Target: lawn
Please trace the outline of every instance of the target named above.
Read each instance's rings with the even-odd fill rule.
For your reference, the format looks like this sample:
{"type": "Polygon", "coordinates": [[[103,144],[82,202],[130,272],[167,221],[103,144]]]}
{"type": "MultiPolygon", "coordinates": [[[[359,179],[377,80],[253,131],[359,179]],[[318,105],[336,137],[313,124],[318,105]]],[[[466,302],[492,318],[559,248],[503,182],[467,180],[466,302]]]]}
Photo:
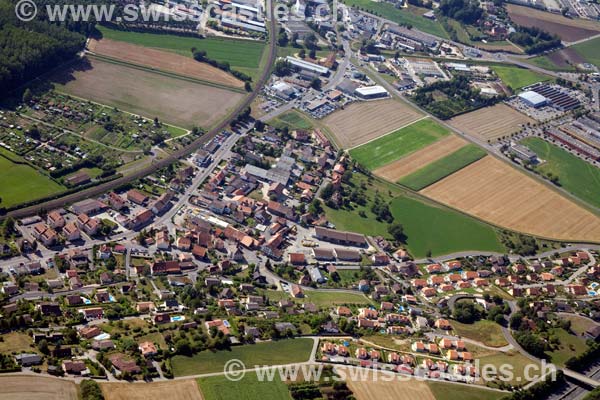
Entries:
{"type": "Polygon", "coordinates": [[[430,381],[426,381],[432,393],[437,400],[494,400],[501,399],[508,394],[490,390],[482,389],[475,387],[471,387],[464,385],[459,385],[447,383],[430,381]]]}
{"type": "Polygon", "coordinates": [[[137,32],[116,30],[101,26],[97,26],[104,38],[126,42],[142,46],[156,48],[191,57],[191,48],[195,47],[198,50],[204,50],[209,58],[219,61],[225,61],[229,62],[232,68],[248,73],[252,72],[255,77],[258,73],[261,57],[265,48],[265,42],[245,40],[238,40],[214,37],[204,38],[162,34],[137,32]]]}
{"type": "Polygon", "coordinates": [[[470,144],[461,148],[450,154],[442,158],[431,163],[400,180],[399,183],[417,191],[422,189],[444,178],[478,160],[488,154],[478,146],[470,144]]]}
{"type": "Polygon", "coordinates": [[[346,5],[358,8],[371,13],[385,18],[402,25],[410,25],[419,30],[444,38],[449,38],[447,33],[438,21],[433,21],[422,16],[428,9],[416,7],[411,5],[407,8],[399,9],[395,7],[392,3],[384,2],[377,2],[369,0],[342,0],[346,5]]]}
{"type": "Polygon", "coordinates": [[[546,81],[552,79],[548,76],[522,68],[511,66],[506,66],[494,65],[490,66],[503,82],[514,90],[517,90],[525,86],[527,86],[540,81],[546,81]]]}
{"type": "Polygon", "coordinates": [[[209,373],[222,372],[226,362],[233,359],[237,359],[243,362],[247,368],[252,368],[256,365],[272,365],[303,362],[308,360],[312,348],[313,342],[311,339],[301,338],[259,343],[251,345],[232,346],[230,350],[214,351],[204,351],[191,357],[181,356],[179,355],[172,358],[172,365],[174,376],[183,376],[209,373]]]}
{"type": "Polygon", "coordinates": [[[546,162],[536,167],[536,170],[543,175],[550,173],[559,177],[559,184],[566,190],[583,200],[596,207],[600,207],[600,198],[598,194],[600,190],[600,169],[562,149],[539,138],[533,137],[523,139],[521,143],[527,146],[546,162]]]}
{"type": "Polygon", "coordinates": [[[455,252],[471,250],[476,251],[494,251],[501,252],[506,251],[499,241],[495,230],[491,227],[464,215],[451,210],[430,205],[414,198],[403,195],[400,189],[393,185],[374,180],[370,184],[365,176],[355,172],[352,181],[354,185],[359,186],[364,183],[366,187],[365,195],[367,202],[366,206],[356,206],[352,210],[324,207],[328,220],[335,224],[337,229],[356,232],[371,236],[378,236],[391,237],[387,231],[388,224],[377,220],[371,209],[375,192],[381,193],[386,202],[391,202],[390,209],[396,221],[403,225],[404,232],[407,237],[406,244],[412,255],[418,258],[426,256],[427,252],[431,251],[433,256],[438,256],[455,252]],[[360,217],[359,211],[365,211],[367,219],[360,217]]]}
{"type": "Polygon", "coordinates": [[[546,353],[550,358],[551,362],[562,367],[569,358],[582,354],[587,348],[585,340],[569,333],[563,329],[555,329],[551,332],[558,338],[559,342],[558,348],[546,353]]]}
{"type": "Polygon", "coordinates": [[[477,341],[491,347],[501,347],[507,345],[508,343],[504,337],[500,325],[492,321],[485,320],[481,320],[471,324],[464,324],[457,321],[452,321],[451,323],[453,328],[457,335],[477,341]]]}
{"type": "Polygon", "coordinates": [[[0,207],[8,208],[25,202],[57,194],[65,189],[55,181],[39,172],[29,165],[15,163],[0,155],[0,207]]]}
{"type": "Polygon", "coordinates": [[[286,127],[290,130],[298,130],[296,129],[306,130],[311,129],[313,125],[309,118],[308,118],[296,111],[292,110],[286,112],[275,118],[269,121],[268,124],[279,129],[286,127]]]}
{"type": "Polygon", "coordinates": [[[355,293],[337,292],[333,291],[329,292],[319,291],[313,291],[305,290],[305,298],[291,298],[288,293],[280,291],[268,290],[265,293],[271,301],[277,302],[283,299],[289,299],[301,303],[312,303],[319,307],[330,307],[336,305],[350,304],[361,305],[370,305],[373,303],[366,296],[360,293],[355,293]]]}
{"type": "Polygon", "coordinates": [[[240,380],[232,383],[223,376],[218,376],[202,378],[198,379],[198,384],[205,400],[227,400],[231,399],[250,400],[278,400],[291,399],[287,385],[279,379],[275,379],[271,382],[265,381],[259,381],[255,373],[248,373],[240,380]]]}
{"type": "Polygon", "coordinates": [[[600,67],[600,53],[598,50],[600,47],[600,38],[596,38],[578,44],[571,47],[573,49],[589,62],[599,67],[600,67]]]}
{"type": "Polygon", "coordinates": [[[413,123],[392,133],[386,135],[351,150],[350,155],[358,162],[366,168],[372,170],[390,163],[406,155],[422,148],[449,134],[449,130],[430,119],[424,119],[413,123]]]}
{"type": "MultiPolygon", "coordinates": [[[[533,361],[514,350],[506,353],[498,352],[489,355],[485,355],[478,358],[480,371],[487,365],[493,365],[498,373],[507,379],[511,376],[508,375],[509,371],[504,368],[508,367],[512,369],[513,379],[507,383],[514,385],[522,385],[527,383],[525,372],[526,367],[534,363],[533,361]]],[[[531,379],[535,373],[536,369],[530,369],[527,373],[531,379]]]]}
{"type": "Polygon", "coordinates": [[[560,317],[563,320],[568,320],[571,322],[571,326],[570,330],[578,335],[583,335],[589,329],[597,325],[597,323],[590,319],[577,315],[573,314],[569,315],[561,314],[560,317]]]}
{"type": "Polygon", "coordinates": [[[24,352],[38,352],[32,344],[33,343],[31,337],[25,333],[17,332],[11,332],[1,335],[0,336],[0,353],[5,354],[17,353],[24,352]]]}

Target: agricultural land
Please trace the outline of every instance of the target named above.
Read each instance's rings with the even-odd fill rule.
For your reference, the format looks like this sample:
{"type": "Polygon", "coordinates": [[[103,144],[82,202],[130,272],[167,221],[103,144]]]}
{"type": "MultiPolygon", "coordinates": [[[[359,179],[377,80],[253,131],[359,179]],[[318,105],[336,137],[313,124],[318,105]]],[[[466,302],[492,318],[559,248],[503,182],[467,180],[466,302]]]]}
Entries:
{"type": "Polygon", "coordinates": [[[148,383],[142,385],[138,385],[125,383],[109,383],[101,384],[102,391],[106,400],[161,400],[167,398],[171,398],[185,400],[202,400],[203,396],[201,395],[195,380],[179,380],[175,381],[171,381],[148,383]]]}

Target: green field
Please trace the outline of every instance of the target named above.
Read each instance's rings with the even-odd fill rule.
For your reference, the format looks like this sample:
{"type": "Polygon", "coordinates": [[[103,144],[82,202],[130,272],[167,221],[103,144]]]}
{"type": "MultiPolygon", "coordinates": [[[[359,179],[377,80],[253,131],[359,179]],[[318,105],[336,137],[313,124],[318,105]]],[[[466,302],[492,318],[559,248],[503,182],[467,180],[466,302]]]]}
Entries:
{"type": "Polygon", "coordinates": [[[499,325],[492,321],[484,320],[477,321],[472,324],[464,324],[453,320],[451,323],[453,329],[457,335],[480,342],[487,346],[494,347],[499,347],[506,346],[508,343],[504,337],[500,325],[499,325]]]}
{"type": "MultiPolygon", "coordinates": [[[[494,365],[497,371],[501,371],[502,366],[510,365],[513,369],[514,373],[512,381],[506,382],[515,385],[522,385],[527,383],[525,371],[528,365],[534,364],[535,363],[515,350],[511,350],[505,353],[501,352],[496,352],[492,354],[484,354],[477,357],[481,366],[488,365],[494,365]]],[[[532,374],[532,370],[529,370],[529,377],[532,374]]],[[[510,376],[505,375],[507,379],[510,376]]],[[[469,348],[468,343],[466,348],[469,348]]]]}
{"type": "Polygon", "coordinates": [[[559,342],[558,348],[545,353],[550,357],[551,362],[559,366],[564,366],[565,362],[570,358],[582,354],[587,348],[587,346],[584,339],[571,334],[563,329],[553,329],[552,334],[558,338],[559,342]]]}
{"type": "Polygon", "coordinates": [[[576,71],[576,68],[570,65],[562,67],[557,65],[546,55],[541,55],[527,60],[527,62],[550,71],[576,71]]]}
{"type": "Polygon", "coordinates": [[[426,381],[434,396],[438,400],[497,400],[507,396],[507,393],[498,392],[490,390],[477,388],[478,387],[471,387],[464,385],[459,385],[441,382],[426,381]]]}
{"type": "Polygon", "coordinates": [[[493,65],[491,67],[503,82],[514,90],[516,90],[540,81],[546,81],[552,79],[548,76],[522,68],[510,66],[493,65]]]}
{"type": "Polygon", "coordinates": [[[309,118],[304,116],[295,110],[291,110],[284,113],[273,119],[268,122],[268,124],[279,129],[286,127],[290,130],[294,130],[298,129],[307,130],[312,128],[312,124],[309,118]]]}
{"type": "Polygon", "coordinates": [[[596,207],[600,207],[600,196],[597,195],[600,191],[600,169],[562,149],[539,138],[533,137],[522,139],[521,143],[527,146],[546,162],[534,168],[543,175],[550,173],[559,177],[559,184],[566,190],[583,200],[596,207]]]}
{"type": "Polygon", "coordinates": [[[62,192],[64,188],[50,178],[44,175],[28,165],[15,163],[0,155],[0,207],[6,208],[29,201],[46,197],[62,192]]]}
{"type": "Polygon", "coordinates": [[[279,379],[275,379],[271,382],[266,381],[262,382],[258,380],[255,373],[247,373],[240,381],[233,382],[222,376],[207,377],[198,379],[198,384],[205,400],[227,400],[231,399],[250,400],[280,400],[291,399],[290,393],[286,384],[279,379]]]}
{"type": "Polygon", "coordinates": [[[378,236],[391,237],[387,231],[388,224],[377,220],[371,209],[376,191],[381,193],[386,201],[391,201],[390,208],[395,220],[403,225],[407,246],[412,255],[418,258],[424,257],[429,250],[436,256],[462,251],[472,250],[505,252],[494,229],[474,219],[454,211],[426,204],[421,201],[403,194],[400,189],[396,186],[379,181],[368,182],[366,176],[355,173],[352,180],[354,186],[366,185],[365,197],[367,202],[365,206],[356,205],[353,209],[333,209],[325,206],[326,215],[329,221],[336,225],[337,229],[362,233],[371,236],[378,236]],[[365,212],[366,218],[359,216],[361,211],[365,212]]]}
{"type": "Polygon", "coordinates": [[[346,5],[358,8],[371,13],[385,18],[402,25],[410,25],[415,28],[428,33],[447,39],[449,38],[447,33],[439,22],[428,19],[422,16],[428,9],[416,7],[411,5],[407,8],[399,9],[392,4],[387,2],[377,2],[369,0],[342,0],[346,5]]]}
{"type": "Polygon", "coordinates": [[[239,40],[211,37],[207,38],[191,37],[172,35],[115,30],[102,26],[97,26],[103,37],[112,40],[122,41],[142,46],[156,48],[191,57],[191,48],[195,47],[198,50],[205,50],[209,58],[219,61],[228,61],[232,68],[249,74],[254,77],[258,75],[261,57],[265,48],[265,42],[245,40],[239,40]]]}
{"type": "Polygon", "coordinates": [[[390,163],[403,157],[432,143],[449,134],[449,130],[430,119],[423,119],[409,125],[394,132],[367,143],[351,150],[350,155],[359,163],[367,169],[372,170],[390,163]]]}
{"type": "Polygon", "coordinates": [[[596,38],[575,45],[571,47],[573,49],[589,62],[595,65],[600,68],[600,38],[596,38]]]}
{"type": "Polygon", "coordinates": [[[289,299],[301,303],[312,303],[319,307],[331,307],[337,305],[351,304],[358,305],[370,305],[372,304],[371,300],[361,293],[351,293],[330,291],[332,292],[304,290],[305,297],[297,299],[295,298],[291,299],[288,293],[280,291],[268,290],[265,293],[270,300],[277,302],[282,299],[289,299]]]}
{"type": "Polygon", "coordinates": [[[251,368],[257,365],[272,365],[303,362],[308,360],[312,348],[313,342],[311,339],[302,338],[300,339],[291,339],[269,342],[263,342],[251,345],[232,346],[230,350],[214,351],[204,351],[191,357],[181,356],[176,356],[172,358],[172,365],[174,376],[182,376],[220,372],[222,372],[226,362],[232,359],[237,359],[243,362],[247,368],[251,368]]]}
{"type": "Polygon", "coordinates": [[[399,183],[417,191],[422,189],[450,175],[455,172],[484,157],[487,153],[482,149],[475,145],[469,144],[446,156],[429,164],[415,172],[401,179],[399,183]]]}

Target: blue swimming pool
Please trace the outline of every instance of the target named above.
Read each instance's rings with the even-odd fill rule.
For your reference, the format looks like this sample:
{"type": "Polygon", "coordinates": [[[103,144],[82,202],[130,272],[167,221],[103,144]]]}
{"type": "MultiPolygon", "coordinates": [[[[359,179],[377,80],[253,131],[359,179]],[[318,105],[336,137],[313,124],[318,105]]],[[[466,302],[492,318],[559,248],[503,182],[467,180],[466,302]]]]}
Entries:
{"type": "Polygon", "coordinates": [[[173,316],[170,318],[171,322],[177,322],[185,320],[185,316],[173,316]]]}

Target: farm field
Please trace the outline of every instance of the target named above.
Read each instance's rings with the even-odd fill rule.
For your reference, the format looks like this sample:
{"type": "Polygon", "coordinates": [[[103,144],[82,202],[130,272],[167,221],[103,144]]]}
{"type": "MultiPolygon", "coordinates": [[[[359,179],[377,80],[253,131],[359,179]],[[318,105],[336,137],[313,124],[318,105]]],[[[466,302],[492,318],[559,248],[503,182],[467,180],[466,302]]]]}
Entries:
{"type": "Polygon", "coordinates": [[[457,335],[477,341],[491,347],[502,347],[508,344],[503,335],[500,325],[499,325],[492,321],[484,320],[477,321],[472,324],[464,324],[452,319],[451,324],[453,329],[457,335]]]}
{"type": "Polygon", "coordinates": [[[487,154],[483,149],[473,144],[469,144],[444,157],[429,164],[417,171],[401,179],[399,183],[412,189],[418,191],[442,179],[480,159],[487,154]]]}
{"type": "Polygon", "coordinates": [[[424,195],[499,226],[549,239],[566,240],[597,241],[600,236],[600,218],[550,189],[536,180],[527,176],[505,163],[490,156],[487,156],[421,191],[424,195]]]}
{"type": "Polygon", "coordinates": [[[525,145],[537,154],[539,158],[545,160],[546,162],[535,167],[536,171],[544,175],[551,173],[559,178],[559,184],[566,190],[583,200],[596,207],[600,207],[600,199],[597,194],[600,190],[600,169],[594,166],[574,155],[540,138],[532,137],[522,139],[521,143],[525,145]]]}
{"type": "Polygon", "coordinates": [[[489,141],[493,142],[505,136],[509,136],[519,130],[521,125],[535,122],[534,120],[504,104],[500,103],[493,106],[479,109],[450,119],[449,124],[459,130],[466,134],[485,141],[489,141]]]}
{"type": "Polygon", "coordinates": [[[172,360],[172,365],[174,376],[182,376],[218,372],[222,372],[226,362],[231,359],[238,359],[245,363],[249,369],[255,365],[273,365],[307,361],[312,348],[313,342],[311,339],[301,338],[258,343],[252,345],[232,346],[230,350],[225,350],[212,352],[207,350],[190,357],[176,355],[172,360]]]}
{"type": "Polygon", "coordinates": [[[428,381],[426,383],[436,400],[499,400],[508,395],[507,393],[499,392],[476,387],[477,386],[457,385],[442,382],[428,381]]]}
{"type": "Polygon", "coordinates": [[[0,380],[1,393],[0,397],[4,400],[37,400],[41,399],[50,400],[79,400],[77,387],[74,382],[40,376],[36,376],[32,385],[32,377],[28,376],[2,376],[0,380]]]}
{"type": "Polygon", "coordinates": [[[278,379],[273,380],[272,382],[264,381],[259,381],[255,373],[248,373],[240,380],[233,384],[223,376],[218,376],[202,378],[198,378],[198,384],[205,400],[227,400],[231,399],[250,400],[280,400],[291,399],[290,393],[285,383],[278,379]]]}
{"type": "Polygon", "coordinates": [[[226,72],[205,63],[199,62],[190,57],[171,53],[167,51],[145,48],[141,46],[121,41],[106,39],[99,40],[91,39],[87,47],[92,51],[97,54],[136,64],[163,71],[170,72],[192,78],[238,88],[244,88],[243,82],[226,72]]]}
{"type": "Polygon", "coordinates": [[[600,46],[600,38],[597,38],[577,44],[569,48],[574,50],[577,53],[585,60],[599,67],[600,69],[600,55],[598,49],[600,46]]]}
{"type": "Polygon", "coordinates": [[[430,119],[423,119],[395,131],[349,151],[353,159],[369,170],[373,170],[397,160],[404,156],[420,149],[450,134],[449,130],[430,119]]]}
{"type": "Polygon", "coordinates": [[[527,60],[527,62],[545,69],[553,71],[574,71],[577,69],[572,64],[574,60],[576,65],[579,62],[584,61],[580,55],[571,48],[563,48],[544,55],[538,56],[527,60]]]}
{"type": "Polygon", "coordinates": [[[337,229],[362,233],[371,236],[391,237],[387,231],[388,224],[376,220],[371,208],[375,192],[385,194],[383,200],[391,203],[390,208],[395,220],[403,225],[407,247],[412,255],[417,258],[425,257],[429,250],[433,256],[437,256],[460,251],[474,250],[504,252],[504,248],[499,241],[494,229],[474,219],[451,210],[424,203],[420,200],[404,195],[397,186],[377,181],[369,182],[367,178],[362,175],[355,173],[352,179],[352,184],[356,186],[366,185],[365,197],[368,203],[364,206],[355,205],[352,209],[334,209],[324,206],[328,220],[335,224],[337,229]],[[365,223],[365,219],[359,215],[362,210],[367,216],[369,223],[365,223]],[[437,229],[430,229],[433,225],[437,229]]]}
{"type": "Polygon", "coordinates": [[[54,181],[49,177],[39,172],[32,167],[26,164],[18,164],[0,155],[0,207],[8,208],[25,202],[57,194],[65,190],[61,185],[54,181]]]}
{"type": "Polygon", "coordinates": [[[523,68],[512,66],[493,65],[491,68],[505,84],[514,90],[517,90],[537,82],[551,80],[549,76],[542,74],[523,68]]]}
{"type": "Polygon", "coordinates": [[[386,399],[409,400],[435,400],[435,397],[425,381],[420,380],[390,379],[389,375],[384,375],[380,372],[367,371],[351,371],[349,368],[339,367],[335,370],[343,377],[347,377],[346,382],[357,400],[373,400],[386,399]],[[362,379],[348,379],[354,375],[362,379]],[[375,373],[381,376],[370,376],[375,373]]]}
{"type": "Polygon", "coordinates": [[[102,383],[100,384],[105,400],[161,400],[166,398],[170,398],[186,400],[203,400],[195,380],[174,380],[165,382],[157,382],[140,384],[122,383],[102,383]]]}
{"type": "Polygon", "coordinates": [[[198,84],[99,60],[89,60],[89,65],[73,70],[65,71],[54,75],[53,82],[57,85],[59,90],[78,97],[89,99],[150,118],[158,117],[162,121],[191,129],[195,126],[209,127],[226,115],[227,111],[243,98],[243,94],[205,85],[198,84]]]}
{"type": "Polygon", "coordinates": [[[344,110],[339,110],[331,114],[323,119],[323,123],[332,131],[341,147],[345,149],[354,147],[360,145],[384,135],[413,122],[422,117],[420,113],[407,104],[393,99],[364,102],[357,102],[345,107],[344,110]]]}
{"type": "Polygon", "coordinates": [[[265,48],[265,43],[261,41],[239,40],[212,37],[206,38],[134,32],[117,30],[102,26],[97,26],[103,38],[131,43],[137,45],[165,50],[192,58],[191,48],[195,47],[198,50],[203,50],[207,52],[207,56],[212,59],[229,62],[232,68],[247,73],[255,78],[259,75],[259,68],[262,54],[265,48]]]}
{"type": "Polygon", "coordinates": [[[372,172],[378,176],[391,182],[396,182],[400,179],[418,170],[427,165],[448,155],[464,146],[467,142],[455,135],[449,135],[434,143],[414,152],[409,155],[382,167],[376,169],[372,172]]]}
{"type": "Polygon", "coordinates": [[[600,32],[600,24],[590,20],[586,20],[575,18],[566,18],[561,15],[543,11],[532,8],[511,4],[507,4],[507,10],[509,15],[512,20],[519,25],[530,27],[537,27],[550,33],[558,35],[563,41],[572,42],[596,35],[600,32]]]}

